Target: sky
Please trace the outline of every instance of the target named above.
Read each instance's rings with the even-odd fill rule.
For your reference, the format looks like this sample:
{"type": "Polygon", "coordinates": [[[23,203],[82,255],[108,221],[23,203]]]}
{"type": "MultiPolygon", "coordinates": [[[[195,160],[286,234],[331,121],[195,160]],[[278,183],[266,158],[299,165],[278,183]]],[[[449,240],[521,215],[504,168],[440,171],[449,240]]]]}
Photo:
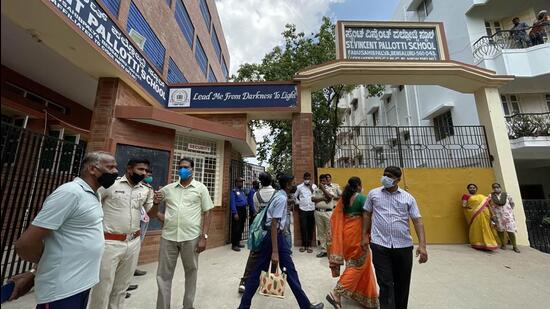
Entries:
{"type": "MultiPolygon", "coordinates": [[[[342,20],[366,20],[377,21],[391,19],[399,0],[215,0],[230,54],[230,72],[234,74],[242,63],[257,63],[274,47],[282,43],[282,34],[285,24],[291,23],[296,25],[298,31],[308,34],[317,31],[321,23],[323,16],[329,16],[333,21],[342,20]]],[[[258,141],[263,139],[265,135],[269,133],[264,130],[259,130],[254,132],[258,141]]],[[[258,164],[257,160],[250,158],[248,162],[258,164]]]]}

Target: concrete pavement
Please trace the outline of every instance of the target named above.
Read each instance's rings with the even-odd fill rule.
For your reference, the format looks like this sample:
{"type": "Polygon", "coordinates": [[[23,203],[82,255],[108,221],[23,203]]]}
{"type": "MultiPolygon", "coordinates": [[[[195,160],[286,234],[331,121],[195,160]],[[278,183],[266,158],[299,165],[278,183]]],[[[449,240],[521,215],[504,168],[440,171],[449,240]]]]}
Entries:
{"type": "MultiPolygon", "coordinates": [[[[465,245],[433,245],[428,247],[429,260],[427,264],[420,265],[415,261],[412,278],[409,308],[490,308],[509,309],[547,308],[550,303],[550,255],[525,247],[521,247],[522,253],[517,254],[510,250],[487,253],[474,250],[465,245]]],[[[199,276],[195,307],[201,309],[237,308],[241,297],[237,292],[237,286],[245,265],[248,251],[244,250],[239,253],[232,251],[228,246],[208,250],[200,256],[199,276]]],[[[316,258],[315,254],[301,253],[294,249],[294,260],[298,270],[302,286],[312,301],[324,301],[326,308],[333,308],[324,300],[326,294],[337,281],[331,277],[327,259],[316,258]]],[[[126,302],[125,309],[155,308],[157,289],[155,276],[157,263],[139,266],[148,272],[146,276],[134,277],[133,283],[138,283],[139,287],[126,302]]],[[[299,308],[289,288],[288,295],[284,300],[263,297],[257,294],[254,298],[252,308],[279,309],[299,308]]],[[[179,262],[173,283],[172,308],[181,308],[184,282],[183,269],[179,262]]],[[[15,308],[35,308],[34,295],[31,293],[16,301],[2,305],[4,309],[15,308]]],[[[343,308],[361,308],[350,301],[343,300],[343,308]]]]}

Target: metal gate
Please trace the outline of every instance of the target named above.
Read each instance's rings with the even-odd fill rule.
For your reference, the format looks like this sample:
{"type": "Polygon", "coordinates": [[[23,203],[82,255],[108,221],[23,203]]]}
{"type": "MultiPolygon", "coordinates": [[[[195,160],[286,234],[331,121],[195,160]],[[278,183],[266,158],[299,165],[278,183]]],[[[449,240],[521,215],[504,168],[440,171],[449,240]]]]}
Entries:
{"type": "Polygon", "coordinates": [[[2,246],[1,269],[2,283],[14,275],[30,269],[31,263],[21,260],[14,251],[14,244],[31,222],[38,212],[45,198],[60,185],[71,180],[79,174],[80,166],[86,147],[84,141],[77,144],[40,134],[2,122],[1,127],[1,208],[1,217],[2,225],[1,242],[2,246]]]}
{"type": "Polygon", "coordinates": [[[526,222],[530,245],[534,248],[546,253],[550,253],[550,200],[546,199],[547,200],[523,200],[523,204],[526,217],[526,222]]]}
{"type": "MultiPolygon", "coordinates": [[[[229,178],[230,186],[230,190],[232,190],[235,184],[235,179],[238,177],[245,177],[245,171],[247,163],[237,160],[231,160],[230,171],[230,180],[229,178]]],[[[240,240],[247,240],[249,231],[249,216],[247,216],[243,233],[240,240]]],[[[228,242],[226,243],[231,243],[231,231],[233,222],[232,217],[231,211],[228,211],[229,215],[228,219],[229,221],[228,238],[227,236],[228,242]]],[[[244,189],[245,193],[248,193],[251,188],[250,181],[245,180],[244,189]]],[[[247,206],[247,214],[249,211],[247,206]]]]}

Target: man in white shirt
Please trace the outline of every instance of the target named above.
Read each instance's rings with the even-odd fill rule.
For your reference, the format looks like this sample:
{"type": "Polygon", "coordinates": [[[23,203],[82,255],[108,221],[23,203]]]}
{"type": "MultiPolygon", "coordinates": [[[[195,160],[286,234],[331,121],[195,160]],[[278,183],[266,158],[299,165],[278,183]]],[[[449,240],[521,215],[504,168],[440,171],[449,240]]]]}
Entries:
{"type": "Polygon", "coordinates": [[[317,186],[311,182],[311,173],[305,172],[303,177],[304,181],[298,185],[295,196],[299,209],[300,229],[302,241],[302,246],[299,250],[301,253],[307,250],[308,254],[313,252],[311,245],[315,224],[315,204],[312,200],[313,193],[317,188],[317,186]]]}

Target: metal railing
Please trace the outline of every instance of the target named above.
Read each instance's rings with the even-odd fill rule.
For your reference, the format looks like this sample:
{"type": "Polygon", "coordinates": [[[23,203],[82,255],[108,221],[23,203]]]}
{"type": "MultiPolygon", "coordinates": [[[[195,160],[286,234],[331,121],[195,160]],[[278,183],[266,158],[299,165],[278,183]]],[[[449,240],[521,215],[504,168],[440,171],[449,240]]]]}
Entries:
{"type": "Polygon", "coordinates": [[[508,135],[510,139],[515,139],[523,137],[527,137],[550,136],[550,112],[546,112],[544,113],[521,113],[505,117],[508,131],[508,135]]]}
{"type": "Polygon", "coordinates": [[[550,253],[550,199],[544,199],[542,200],[523,200],[523,205],[526,217],[526,222],[529,240],[531,247],[532,247],[543,252],[550,253]]]}
{"type": "Polygon", "coordinates": [[[339,127],[335,157],[335,167],[354,168],[379,168],[391,165],[413,168],[421,167],[436,168],[485,167],[491,167],[491,159],[486,140],[485,130],[483,126],[447,126],[443,127],[433,126],[384,127],[376,126],[339,127]]]}
{"type": "MultiPolygon", "coordinates": [[[[532,27],[528,27],[521,30],[500,30],[489,36],[482,36],[472,44],[473,54],[475,59],[478,60],[482,59],[486,56],[493,56],[499,54],[504,49],[521,49],[530,47],[534,45],[529,35],[527,34],[532,27]]],[[[548,42],[549,38],[549,34],[543,31],[543,38],[544,42],[548,42]]]]}
{"type": "Polygon", "coordinates": [[[85,151],[85,145],[76,144],[40,134],[2,122],[1,127],[1,159],[0,163],[2,167],[1,176],[1,219],[2,223],[1,240],[2,247],[1,268],[2,283],[15,274],[28,270],[32,264],[20,259],[15,252],[13,245],[37,214],[45,198],[60,185],[71,180],[79,174],[81,161],[85,151]]]}

